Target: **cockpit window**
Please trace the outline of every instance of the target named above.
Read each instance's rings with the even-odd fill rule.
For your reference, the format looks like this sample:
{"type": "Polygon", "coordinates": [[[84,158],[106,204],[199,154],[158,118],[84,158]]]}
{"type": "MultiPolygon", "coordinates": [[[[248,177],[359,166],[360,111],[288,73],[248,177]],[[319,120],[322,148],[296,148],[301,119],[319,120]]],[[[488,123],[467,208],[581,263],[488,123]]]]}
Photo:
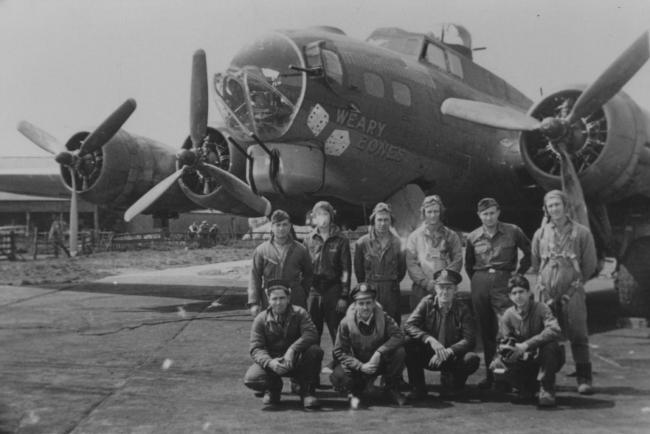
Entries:
{"type": "Polygon", "coordinates": [[[331,79],[337,82],[339,85],[343,85],[343,71],[340,59],[338,55],[334,52],[327,49],[323,49],[322,53],[326,76],[331,79]]]}
{"type": "Polygon", "coordinates": [[[376,45],[390,50],[412,56],[418,56],[422,49],[422,37],[396,37],[376,36],[366,40],[371,44],[376,45]]]}
{"type": "Polygon", "coordinates": [[[236,138],[248,141],[250,133],[255,133],[263,140],[271,140],[282,136],[288,131],[297,113],[304,94],[305,79],[304,73],[290,69],[290,65],[304,67],[304,63],[297,47],[289,38],[279,33],[275,33],[258,40],[241,50],[235,57],[229,69],[224,73],[217,73],[214,78],[217,105],[228,127],[236,138]]]}

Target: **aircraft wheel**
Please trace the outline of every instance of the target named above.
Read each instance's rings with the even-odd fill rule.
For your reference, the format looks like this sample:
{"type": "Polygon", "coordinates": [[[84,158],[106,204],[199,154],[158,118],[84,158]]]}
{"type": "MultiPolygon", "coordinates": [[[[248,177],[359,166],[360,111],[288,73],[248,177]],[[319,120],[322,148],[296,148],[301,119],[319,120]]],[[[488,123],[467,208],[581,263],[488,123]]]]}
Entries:
{"type": "Polygon", "coordinates": [[[615,286],[618,293],[619,302],[622,316],[645,317],[650,317],[650,237],[644,237],[636,239],[627,251],[625,256],[622,260],[615,281],[615,286]]]}

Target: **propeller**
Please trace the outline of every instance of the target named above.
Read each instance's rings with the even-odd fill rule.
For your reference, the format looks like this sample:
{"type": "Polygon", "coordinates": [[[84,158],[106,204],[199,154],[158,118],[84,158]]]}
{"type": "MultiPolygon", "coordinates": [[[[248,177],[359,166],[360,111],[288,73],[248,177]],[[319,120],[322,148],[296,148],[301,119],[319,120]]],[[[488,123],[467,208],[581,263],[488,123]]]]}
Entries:
{"type": "Polygon", "coordinates": [[[132,114],[136,107],[135,99],[127,99],[92,132],[85,138],[76,154],[65,149],[56,138],[47,132],[27,121],[20,121],[17,127],[18,131],[43,150],[55,156],[55,162],[69,169],[72,189],[70,205],[70,219],[69,224],[70,232],[69,249],[71,256],[76,256],[78,249],[77,237],[78,231],[78,199],[77,182],[76,178],[79,173],[82,178],[82,188],[87,189],[87,180],[83,173],[80,173],[80,166],[84,157],[100,150],[115,134],[132,114]]]}
{"type": "Polygon", "coordinates": [[[271,212],[271,203],[265,198],[256,194],[251,190],[250,186],[229,172],[215,166],[208,164],[203,164],[201,169],[209,173],[211,177],[215,179],[226,189],[236,196],[245,204],[250,208],[256,211],[261,215],[268,216],[271,212]]]}
{"type": "Polygon", "coordinates": [[[173,185],[183,174],[188,167],[189,166],[183,166],[183,167],[167,177],[156,185],[141,197],[133,204],[128,208],[124,215],[124,220],[128,222],[148,208],[153,203],[173,185]]]}
{"type": "Polygon", "coordinates": [[[178,153],[177,158],[181,168],[156,185],[132,205],[125,213],[124,217],[125,221],[129,221],[152,205],[188,170],[194,170],[203,180],[202,194],[210,194],[210,180],[216,180],[221,186],[229,191],[247,206],[263,215],[270,215],[271,205],[267,199],[254,193],[248,185],[229,172],[205,162],[202,147],[203,142],[207,134],[208,106],[208,85],[206,59],[205,50],[198,50],[193,54],[190,96],[190,137],[192,144],[192,149],[184,149],[178,153]]]}
{"type": "Polygon", "coordinates": [[[197,149],[206,135],[207,130],[208,112],[208,88],[206,58],[205,51],[201,49],[195,52],[193,56],[190,109],[190,136],[194,149],[197,149]]]}
{"type": "Polygon", "coordinates": [[[574,210],[573,217],[582,223],[588,225],[586,206],[580,182],[569,152],[580,147],[573,142],[581,140],[580,121],[596,111],[622,89],[625,84],[634,76],[650,57],[649,37],[647,30],[635,41],[590,85],[582,92],[568,114],[563,110],[556,116],[549,116],[541,121],[511,108],[487,103],[453,98],[446,99],[441,106],[441,113],[472,122],[501,129],[524,131],[532,131],[537,130],[542,133],[559,156],[561,166],[560,171],[563,189],[570,196],[574,210]]]}

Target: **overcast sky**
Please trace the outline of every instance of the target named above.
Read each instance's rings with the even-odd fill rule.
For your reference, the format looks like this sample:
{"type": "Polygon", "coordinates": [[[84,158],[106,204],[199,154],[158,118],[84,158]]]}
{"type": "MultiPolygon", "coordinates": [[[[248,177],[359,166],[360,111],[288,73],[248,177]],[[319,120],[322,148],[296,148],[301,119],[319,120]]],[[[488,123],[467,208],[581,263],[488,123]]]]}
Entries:
{"type": "MultiPolygon", "coordinates": [[[[501,76],[536,101],[540,88],[549,89],[572,83],[589,83],[639,35],[650,27],[650,0],[549,1],[499,0],[453,1],[425,0],[398,1],[376,0],[210,0],[0,0],[0,155],[47,155],[16,131],[15,126],[20,119],[30,120],[64,142],[76,131],[94,127],[127,98],[134,97],[139,107],[123,127],[130,132],[151,137],[177,149],[188,133],[190,71],[192,53],[202,47],[207,53],[209,74],[225,69],[236,50],[254,37],[274,29],[327,25],[337,26],[353,37],[365,39],[374,28],[390,26],[425,32],[435,28],[434,23],[453,22],[464,25],[472,34],[475,47],[486,46],[488,50],[475,53],[475,61],[501,76]]],[[[641,105],[650,110],[650,65],[646,64],[624,89],[641,105]]],[[[216,124],[218,113],[210,97],[210,124],[216,124]]]]}

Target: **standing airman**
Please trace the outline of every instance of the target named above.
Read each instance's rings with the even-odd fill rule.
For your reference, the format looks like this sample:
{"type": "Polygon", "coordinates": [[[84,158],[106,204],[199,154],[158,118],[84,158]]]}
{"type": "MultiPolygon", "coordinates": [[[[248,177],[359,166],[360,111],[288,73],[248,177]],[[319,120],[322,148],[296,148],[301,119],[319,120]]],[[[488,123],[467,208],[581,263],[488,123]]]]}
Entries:
{"type": "Polygon", "coordinates": [[[401,240],[391,230],[393,219],[391,208],[388,204],[378,203],[371,214],[369,232],[358,240],[355,245],[354,268],[357,282],[368,282],[377,292],[376,300],[380,303],[384,310],[388,314],[399,324],[401,323],[400,298],[400,282],[404,278],[406,271],[405,255],[401,248],[401,240]]]}
{"type": "Polygon", "coordinates": [[[544,197],[544,210],[549,220],[540,227],[534,235],[532,245],[532,265],[538,276],[536,292],[539,300],[548,304],[554,311],[565,337],[570,341],[572,353],[576,368],[578,390],[580,394],[593,394],[592,381],[592,373],[588,340],[586,298],[584,283],[592,277],[597,267],[597,259],[594,239],[589,229],[581,224],[572,220],[568,214],[569,200],[564,192],[557,190],[551,190],[544,197]]]}
{"type": "Polygon", "coordinates": [[[484,359],[487,373],[486,378],[479,383],[479,388],[490,388],[493,383],[493,376],[488,368],[495,354],[499,321],[505,310],[511,306],[507,286],[508,280],[515,271],[520,274],[525,273],[530,266],[531,249],[529,240],[520,228],[513,224],[499,222],[500,206],[494,198],[483,198],[478,202],[477,213],[483,225],[468,235],[465,259],[465,269],[471,280],[471,294],[474,313],[479,323],[484,351],[484,359]],[[517,267],[518,249],[523,253],[517,267]]]}
{"type": "Polygon", "coordinates": [[[248,305],[254,317],[264,308],[268,305],[263,289],[269,280],[281,279],[287,282],[291,288],[291,303],[296,306],[305,307],[307,291],[311,287],[312,275],[312,264],[308,253],[304,246],[293,238],[291,234],[291,225],[289,216],[284,210],[275,210],[271,216],[271,239],[262,243],[254,251],[248,289],[248,305]]]}
{"type": "Polygon", "coordinates": [[[421,208],[421,216],[425,222],[408,236],[406,246],[406,264],[409,275],[413,282],[412,292],[410,299],[410,308],[414,309],[422,298],[434,291],[435,285],[433,276],[435,272],[445,268],[460,272],[463,260],[461,240],[457,233],[444,225],[442,219],[445,209],[441,199],[438,195],[430,195],[423,200],[421,208]]]}

